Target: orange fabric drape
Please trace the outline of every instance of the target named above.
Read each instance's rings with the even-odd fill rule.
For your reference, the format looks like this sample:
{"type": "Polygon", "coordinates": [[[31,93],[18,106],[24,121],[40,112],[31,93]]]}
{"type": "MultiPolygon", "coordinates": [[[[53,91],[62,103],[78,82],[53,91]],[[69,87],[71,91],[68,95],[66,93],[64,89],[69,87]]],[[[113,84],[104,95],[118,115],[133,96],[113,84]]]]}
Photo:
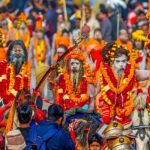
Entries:
{"type": "Polygon", "coordinates": [[[6,59],[6,49],[5,48],[1,48],[0,46],[0,61],[2,61],[6,59]]]}

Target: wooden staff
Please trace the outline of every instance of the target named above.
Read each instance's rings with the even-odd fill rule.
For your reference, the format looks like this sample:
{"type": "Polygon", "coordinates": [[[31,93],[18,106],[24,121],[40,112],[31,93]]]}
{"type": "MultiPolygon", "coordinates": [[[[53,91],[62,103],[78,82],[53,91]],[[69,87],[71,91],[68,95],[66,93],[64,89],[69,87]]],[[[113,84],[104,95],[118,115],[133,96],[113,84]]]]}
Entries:
{"type": "Polygon", "coordinates": [[[67,23],[68,22],[68,18],[66,6],[66,0],[63,0],[63,6],[64,14],[65,22],[67,23]]]}
{"type": "Polygon", "coordinates": [[[84,0],[82,0],[82,7],[81,12],[82,16],[80,26],[80,31],[81,29],[84,25],[86,23],[86,19],[85,10],[84,0]]]}

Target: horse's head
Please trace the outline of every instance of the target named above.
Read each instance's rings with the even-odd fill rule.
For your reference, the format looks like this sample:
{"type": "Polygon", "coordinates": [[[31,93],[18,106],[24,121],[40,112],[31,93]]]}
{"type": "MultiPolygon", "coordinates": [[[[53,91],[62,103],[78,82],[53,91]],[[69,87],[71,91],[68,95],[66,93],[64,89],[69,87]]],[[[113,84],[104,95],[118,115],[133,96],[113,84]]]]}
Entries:
{"type": "Polygon", "coordinates": [[[89,138],[93,136],[93,134],[95,134],[97,130],[100,126],[100,123],[93,119],[89,116],[89,117],[83,119],[79,119],[80,122],[78,124],[75,130],[76,135],[76,139],[80,144],[81,146],[85,146],[87,143],[87,138],[89,138]]]}
{"type": "Polygon", "coordinates": [[[74,132],[75,130],[76,139],[76,143],[77,143],[82,147],[84,147],[88,145],[88,138],[92,137],[97,131],[100,127],[101,123],[102,124],[100,120],[99,121],[100,115],[91,110],[86,110],[79,108],[74,108],[74,109],[67,111],[65,115],[66,115],[67,119],[66,119],[73,128],[74,132]]]}

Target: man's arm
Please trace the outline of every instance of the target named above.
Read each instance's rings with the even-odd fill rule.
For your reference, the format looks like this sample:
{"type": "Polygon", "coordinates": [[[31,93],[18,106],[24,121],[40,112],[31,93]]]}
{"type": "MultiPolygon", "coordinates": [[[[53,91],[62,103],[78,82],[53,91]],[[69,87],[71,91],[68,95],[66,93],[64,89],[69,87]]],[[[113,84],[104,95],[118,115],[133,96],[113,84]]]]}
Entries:
{"type": "Polygon", "coordinates": [[[150,71],[148,70],[137,70],[135,71],[136,79],[139,81],[150,80],[150,71]]]}

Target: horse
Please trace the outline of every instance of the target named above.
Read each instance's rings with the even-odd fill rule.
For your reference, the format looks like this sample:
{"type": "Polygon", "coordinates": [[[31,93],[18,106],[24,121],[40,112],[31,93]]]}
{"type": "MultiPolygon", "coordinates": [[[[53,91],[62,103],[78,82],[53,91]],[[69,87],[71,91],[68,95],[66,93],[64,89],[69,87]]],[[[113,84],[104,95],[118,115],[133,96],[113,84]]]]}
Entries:
{"type": "Polygon", "coordinates": [[[92,137],[95,133],[96,134],[100,127],[101,127],[102,123],[99,119],[101,118],[101,115],[97,113],[92,110],[85,110],[81,108],[73,108],[66,112],[65,111],[66,123],[68,123],[70,127],[71,124],[75,133],[75,137],[76,149],[79,150],[88,150],[88,138],[92,137]]]}

